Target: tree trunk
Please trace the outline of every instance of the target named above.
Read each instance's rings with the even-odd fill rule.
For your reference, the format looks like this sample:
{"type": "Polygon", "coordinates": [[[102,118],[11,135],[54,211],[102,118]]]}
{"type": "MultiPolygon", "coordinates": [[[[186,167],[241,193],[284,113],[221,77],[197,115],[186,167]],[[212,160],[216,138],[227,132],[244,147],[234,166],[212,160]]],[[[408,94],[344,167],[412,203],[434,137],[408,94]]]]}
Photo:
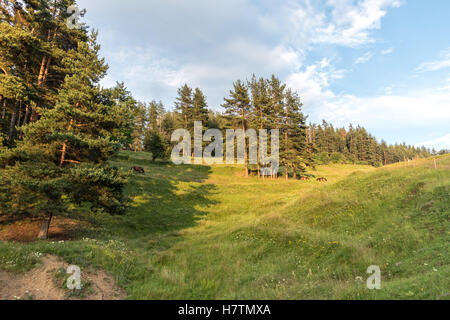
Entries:
{"type": "MultiPolygon", "coordinates": [[[[42,87],[48,74],[48,70],[50,63],[51,60],[45,56],[44,56],[42,60],[37,83],[38,87],[42,87]]],[[[36,108],[33,108],[30,120],[31,122],[35,122],[40,119],[39,118],[39,112],[38,107],[34,107],[36,108]]]]}
{"type": "MultiPolygon", "coordinates": [[[[24,116],[23,121],[21,125],[22,126],[24,126],[28,124],[30,112],[31,107],[28,105],[26,105],[26,110],[24,116]]],[[[20,131],[19,138],[21,141],[24,137],[24,135],[23,131],[20,131]]]]}
{"type": "Polygon", "coordinates": [[[3,99],[3,103],[2,114],[1,118],[4,119],[5,119],[6,115],[6,108],[7,110],[6,105],[6,99],[3,99]]]}
{"type": "Polygon", "coordinates": [[[39,70],[38,81],[37,83],[39,87],[40,86],[42,85],[45,73],[45,68],[47,64],[47,58],[48,57],[44,56],[41,62],[40,71],[39,70]]]}
{"type": "Polygon", "coordinates": [[[42,81],[42,84],[45,83],[49,73],[50,63],[51,65],[52,60],[53,59],[49,58],[48,57],[45,69],[44,74],[42,81]]]}
{"type": "Polygon", "coordinates": [[[21,126],[22,116],[22,102],[19,106],[18,114],[17,125],[19,127],[21,126]]]}
{"type": "Polygon", "coordinates": [[[19,110],[20,109],[16,106],[15,106],[11,117],[10,128],[9,127],[8,138],[9,144],[12,145],[14,141],[14,131],[19,110]]]}
{"type": "MultiPolygon", "coordinates": [[[[60,162],[60,167],[62,168],[64,164],[65,160],[65,158],[67,150],[67,139],[63,144],[62,148],[62,152],[60,162]]],[[[71,119],[68,128],[68,132],[70,132],[72,128],[73,123],[73,119],[71,119]]]]}
{"type": "Polygon", "coordinates": [[[245,122],[245,113],[246,112],[242,111],[242,128],[244,136],[244,151],[245,171],[245,177],[247,178],[249,177],[248,160],[248,156],[246,139],[245,122]]]}
{"type": "MultiPolygon", "coordinates": [[[[286,105],[286,114],[285,127],[286,125],[285,132],[285,151],[287,151],[288,147],[288,122],[289,116],[288,112],[288,108],[286,105]]],[[[288,172],[288,166],[286,165],[285,169],[286,177],[286,181],[290,180],[289,179],[288,172]]]]}
{"type": "Polygon", "coordinates": [[[37,107],[36,107],[32,109],[32,113],[30,118],[30,122],[36,122],[39,118],[39,113],[37,109],[39,108],[37,107]]]}
{"type": "MultiPolygon", "coordinates": [[[[37,83],[38,87],[42,87],[48,75],[48,73],[51,61],[51,58],[47,58],[47,56],[42,57],[41,65],[39,71],[38,79],[37,83]]],[[[36,122],[39,118],[39,109],[40,108],[37,107],[33,108],[32,113],[30,120],[32,122],[36,122]]],[[[50,30],[48,34],[47,42],[48,40],[49,42],[54,40],[56,36],[57,29],[56,28],[53,34],[53,39],[52,39],[50,30]]],[[[53,48],[54,47],[54,43],[53,42],[52,47],[53,48]]]]}
{"type": "Polygon", "coordinates": [[[47,220],[43,221],[41,225],[40,230],[38,237],[39,240],[46,240],[48,239],[48,235],[49,229],[53,215],[54,214],[50,214],[47,220]]]}
{"type": "MultiPolygon", "coordinates": [[[[262,177],[261,176],[261,158],[260,149],[261,147],[259,143],[261,142],[258,142],[257,151],[258,161],[258,178],[262,177]]],[[[264,129],[263,120],[263,114],[261,109],[260,112],[260,129],[262,130],[264,129]]],[[[263,180],[265,176],[266,175],[262,175],[263,180]]]]}

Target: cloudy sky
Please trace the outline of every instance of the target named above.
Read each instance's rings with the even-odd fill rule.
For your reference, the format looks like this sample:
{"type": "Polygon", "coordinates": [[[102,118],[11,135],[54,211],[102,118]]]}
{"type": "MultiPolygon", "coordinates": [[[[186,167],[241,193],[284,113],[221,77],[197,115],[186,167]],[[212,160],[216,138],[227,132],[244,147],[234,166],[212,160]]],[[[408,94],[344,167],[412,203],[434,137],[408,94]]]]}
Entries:
{"type": "Polygon", "coordinates": [[[324,119],[336,125],[361,124],[376,136],[391,143],[402,142],[439,148],[450,148],[450,2],[441,0],[227,0],[78,0],[79,7],[88,9],[82,21],[99,30],[103,53],[110,66],[109,76],[103,82],[107,87],[122,80],[137,99],[144,101],[162,100],[167,108],[172,108],[178,87],[185,83],[203,90],[212,109],[219,110],[224,97],[237,79],[248,79],[252,75],[268,77],[274,73],[301,95],[310,121],[319,122],[324,119]]]}

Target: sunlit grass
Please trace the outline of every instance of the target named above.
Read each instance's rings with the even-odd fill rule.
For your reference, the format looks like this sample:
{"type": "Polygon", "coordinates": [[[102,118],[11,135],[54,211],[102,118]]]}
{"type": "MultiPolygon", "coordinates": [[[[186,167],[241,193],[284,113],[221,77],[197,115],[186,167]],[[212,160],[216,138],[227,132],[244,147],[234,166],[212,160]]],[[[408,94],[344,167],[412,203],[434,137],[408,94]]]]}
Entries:
{"type": "Polygon", "coordinates": [[[104,215],[80,214],[97,226],[96,231],[81,235],[91,239],[60,243],[42,242],[28,245],[0,243],[0,267],[4,268],[9,260],[9,270],[23,271],[38,261],[30,255],[34,252],[56,254],[79,266],[92,265],[103,268],[112,273],[133,299],[399,299],[444,299],[449,290],[450,269],[449,265],[450,157],[439,157],[437,170],[432,159],[374,169],[368,166],[348,165],[333,165],[320,167],[309,174],[329,179],[328,183],[247,178],[241,176],[242,168],[222,166],[178,166],[161,163],[153,164],[147,154],[124,152],[113,164],[129,169],[134,165],[144,166],[146,175],[134,175],[126,191],[132,202],[126,215],[112,217],[104,215]],[[382,271],[382,289],[374,291],[366,289],[367,269],[371,265],[379,265],[382,271]]]}

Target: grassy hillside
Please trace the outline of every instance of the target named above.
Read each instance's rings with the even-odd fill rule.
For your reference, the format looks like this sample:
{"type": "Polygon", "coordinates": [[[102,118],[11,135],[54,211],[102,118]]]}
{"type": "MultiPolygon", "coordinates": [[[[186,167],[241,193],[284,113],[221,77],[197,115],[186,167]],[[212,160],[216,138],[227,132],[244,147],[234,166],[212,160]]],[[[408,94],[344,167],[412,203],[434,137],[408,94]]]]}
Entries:
{"type": "Polygon", "coordinates": [[[132,205],[125,216],[92,215],[88,209],[76,216],[89,221],[92,227],[80,232],[78,240],[61,243],[43,242],[30,244],[0,243],[0,268],[19,272],[31,268],[39,259],[39,253],[52,253],[62,257],[71,264],[100,267],[111,273],[132,299],[401,299],[447,299],[450,287],[449,221],[450,205],[450,156],[438,159],[438,169],[434,169],[433,160],[376,169],[364,166],[340,165],[321,167],[311,174],[328,177],[329,183],[249,179],[240,176],[241,168],[221,166],[207,167],[151,164],[147,155],[123,152],[114,163],[127,169],[134,165],[144,166],[146,174],[133,176],[126,192],[132,198],[132,205]],[[382,289],[373,291],[366,289],[367,269],[371,265],[379,265],[382,271],[382,289]]]}

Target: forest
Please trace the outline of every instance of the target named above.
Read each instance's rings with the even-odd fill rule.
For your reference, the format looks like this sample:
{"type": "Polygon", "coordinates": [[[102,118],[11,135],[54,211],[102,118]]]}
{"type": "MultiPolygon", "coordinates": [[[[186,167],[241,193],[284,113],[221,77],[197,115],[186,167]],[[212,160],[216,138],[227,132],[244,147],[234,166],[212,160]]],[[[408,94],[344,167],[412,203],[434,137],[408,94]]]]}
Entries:
{"type": "MultiPolygon", "coordinates": [[[[80,28],[68,28],[67,19],[71,16],[67,9],[75,1],[1,0],[0,31],[0,211],[2,215],[30,215],[47,217],[38,237],[45,239],[53,215],[64,211],[67,207],[89,203],[93,210],[100,210],[113,214],[124,213],[125,205],[123,191],[130,172],[112,166],[109,161],[121,150],[144,151],[151,153],[154,160],[167,160],[173,144],[170,140],[171,134],[177,127],[192,130],[194,121],[203,121],[205,128],[280,129],[282,174],[298,178],[308,168],[319,164],[338,163],[368,164],[376,167],[413,159],[428,157],[437,151],[400,144],[390,145],[383,141],[379,142],[363,127],[336,128],[325,121],[321,124],[308,123],[308,117],[303,112],[301,94],[290,89],[276,76],[266,79],[253,76],[248,80],[237,80],[226,95],[222,106],[208,106],[206,94],[199,88],[194,89],[186,84],[179,88],[173,108],[167,108],[160,101],[141,102],[134,98],[121,81],[114,88],[105,88],[100,84],[109,69],[106,61],[100,57],[100,46],[97,40],[97,32],[84,25],[80,28]]],[[[246,167],[246,176],[252,168],[246,167]]]]}

